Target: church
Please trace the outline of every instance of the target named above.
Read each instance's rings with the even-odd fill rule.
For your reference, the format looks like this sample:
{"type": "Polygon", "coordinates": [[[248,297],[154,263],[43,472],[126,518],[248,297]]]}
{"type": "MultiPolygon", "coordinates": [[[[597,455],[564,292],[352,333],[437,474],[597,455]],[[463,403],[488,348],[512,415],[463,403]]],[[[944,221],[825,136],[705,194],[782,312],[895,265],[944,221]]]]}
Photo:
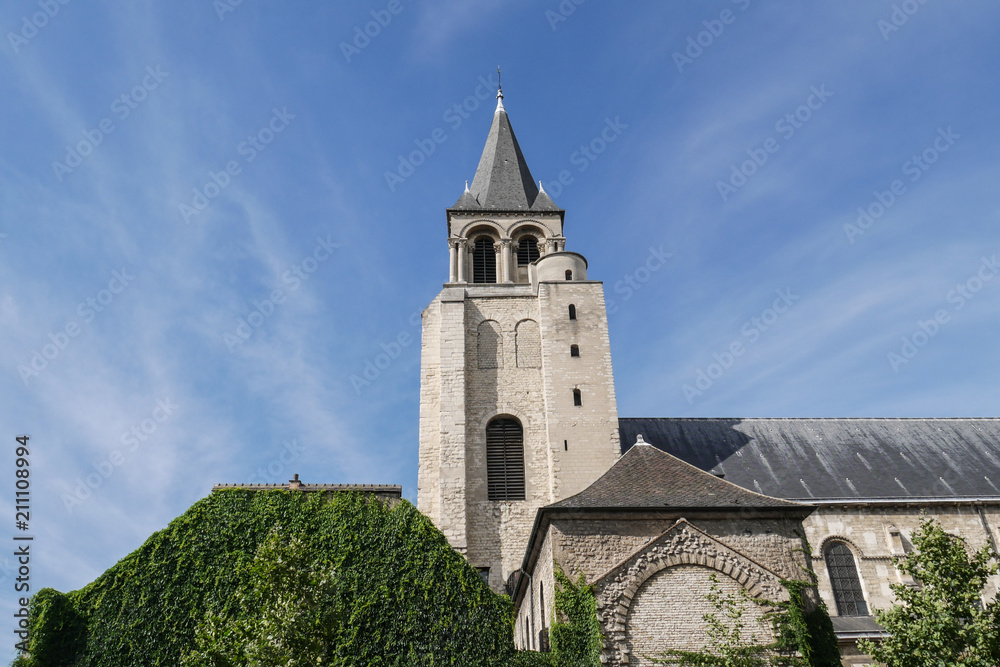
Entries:
{"type": "MultiPolygon", "coordinates": [[[[623,418],[618,414],[603,286],[584,256],[566,248],[565,213],[532,177],[498,90],[496,110],[474,178],[447,213],[447,282],[422,315],[418,505],[495,591],[510,594],[516,609],[515,641],[521,649],[547,650],[557,568],[594,586],[603,641],[603,665],[652,665],[651,657],[673,648],[699,650],[704,642],[703,614],[712,610],[705,598],[714,575],[723,591],[745,590],[755,598],[782,600],[782,579],[800,579],[810,566],[818,576],[818,593],[830,610],[845,665],[868,665],[855,641],[883,635],[871,612],[894,603],[890,583],[916,584],[894,569],[890,558],[912,551],[910,537],[924,517],[931,517],[973,549],[995,545],[1000,531],[1000,418],[903,419],[623,418]]],[[[985,595],[1000,591],[1000,578],[993,578],[985,595]]]]}

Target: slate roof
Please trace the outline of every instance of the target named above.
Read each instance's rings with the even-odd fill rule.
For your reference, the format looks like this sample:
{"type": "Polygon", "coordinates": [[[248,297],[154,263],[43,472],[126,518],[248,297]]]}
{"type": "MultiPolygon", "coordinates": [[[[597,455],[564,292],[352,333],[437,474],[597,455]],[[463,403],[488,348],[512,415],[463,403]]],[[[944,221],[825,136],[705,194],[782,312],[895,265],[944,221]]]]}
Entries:
{"type": "Polygon", "coordinates": [[[851,638],[866,637],[870,638],[883,637],[888,634],[881,626],[877,624],[872,616],[832,616],[831,619],[835,633],[840,638],[851,638]]]}
{"type": "Polygon", "coordinates": [[[625,450],[641,433],[647,442],[705,471],[724,474],[724,479],[764,495],[804,502],[829,501],[951,499],[1000,498],[1000,418],[905,419],[866,418],[832,419],[707,418],[624,418],[619,420],[621,441],[625,450]]]}
{"type": "Polygon", "coordinates": [[[502,97],[498,97],[498,104],[480,161],[469,192],[463,194],[451,209],[458,210],[559,210],[547,194],[539,198],[539,189],[531,174],[518,143],[502,101],[502,97]]]}
{"type": "Polygon", "coordinates": [[[641,443],[633,446],[601,477],[582,492],[546,507],[545,509],[661,509],[666,508],[689,509],[736,509],[785,510],[807,514],[812,510],[799,504],[754,493],[699,469],[646,443],[641,443]]]}

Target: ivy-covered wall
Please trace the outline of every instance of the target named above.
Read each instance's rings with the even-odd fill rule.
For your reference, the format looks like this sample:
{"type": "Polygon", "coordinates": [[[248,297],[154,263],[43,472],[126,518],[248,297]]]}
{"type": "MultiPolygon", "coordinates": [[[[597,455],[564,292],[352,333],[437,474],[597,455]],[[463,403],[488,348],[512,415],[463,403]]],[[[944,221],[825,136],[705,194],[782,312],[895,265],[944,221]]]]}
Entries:
{"type": "Polygon", "coordinates": [[[254,585],[251,566],[256,552],[276,525],[298,537],[315,562],[329,568],[335,575],[337,593],[328,603],[337,606],[340,624],[331,643],[332,664],[387,667],[438,666],[502,666],[513,660],[512,611],[509,599],[494,594],[428,519],[406,501],[392,507],[357,493],[322,494],[281,491],[254,492],[236,489],[219,491],[202,500],[85,588],[66,594],[46,588],[34,597],[31,612],[30,657],[16,662],[25,667],[76,665],[80,667],[112,667],[175,666],[192,647],[196,628],[209,616],[233,620],[256,613],[233,602],[254,585]]]}

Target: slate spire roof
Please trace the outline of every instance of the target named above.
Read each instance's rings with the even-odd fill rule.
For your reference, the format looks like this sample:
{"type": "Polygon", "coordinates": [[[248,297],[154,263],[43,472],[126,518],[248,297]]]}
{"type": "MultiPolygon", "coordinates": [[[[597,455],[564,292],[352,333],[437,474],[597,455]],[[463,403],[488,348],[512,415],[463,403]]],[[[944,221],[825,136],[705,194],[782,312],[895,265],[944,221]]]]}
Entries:
{"type": "Polygon", "coordinates": [[[482,155],[471,186],[459,199],[452,208],[459,210],[560,210],[546,193],[539,194],[539,188],[532,176],[513,131],[509,118],[503,104],[503,90],[498,90],[497,98],[498,103],[482,155]]]}
{"type": "Polygon", "coordinates": [[[640,434],[637,442],[627,450],[611,469],[582,492],[551,505],[545,509],[647,509],[660,508],[721,510],[726,509],[767,510],[780,510],[808,514],[812,509],[796,503],[755,493],[697,468],[645,442],[640,434]]]}

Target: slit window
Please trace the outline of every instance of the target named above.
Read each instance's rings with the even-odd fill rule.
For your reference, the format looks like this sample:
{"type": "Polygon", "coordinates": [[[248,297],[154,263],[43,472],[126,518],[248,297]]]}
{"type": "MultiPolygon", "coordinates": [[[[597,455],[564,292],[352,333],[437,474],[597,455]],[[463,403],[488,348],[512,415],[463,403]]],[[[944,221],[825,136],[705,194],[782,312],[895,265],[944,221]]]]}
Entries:
{"type": "Polygon", "coordinates": [[[580,389],[573,389],[573,396],[574,406],[582,406],[582,395],[580,389]]]}
{"type": "Polygon", "coordinates": [[[492,239],[488,237],[481,237],[475,240],[473,251],[473,283],[496,283],[496,253],[494,249],[494,244],[492,239]]]}
{"type": "Polygon", "coordinates": [[[577,315],[575,305],[571,304],[570,304],[568,309],[569,315],[569,319],[571,320],[575,320],[577,319],[577,315]]]}
{"type": "Polygon", "coordinates": [[[570,351],[571,357],[580,357],[579,346],[574,344],[570,346],[570,351]]]}
{"type": "Polygon", "coordinates": [[[518,265],[526,265],[531,263],[539,258],[539,251],[536,237],[531,236],[527,236],[520,239],[518,244],[517,259],[518,265]]]}
{"type": "Polygon", "coordinates": [[[868,610],[863,594],[856,564],[853,553],[849,547],[842,542],[834,542],[826,550],[825,557],[838,614],[842,616],[868,616],[868,610]]]}
{"type": "Polygon", "coordinates": [[[525,500],[525,482],[523,432],[521,425],[516,419],[505,417],[492,420],[486,428],[487,468],[487,488],[489,500],[525,500]]]}

